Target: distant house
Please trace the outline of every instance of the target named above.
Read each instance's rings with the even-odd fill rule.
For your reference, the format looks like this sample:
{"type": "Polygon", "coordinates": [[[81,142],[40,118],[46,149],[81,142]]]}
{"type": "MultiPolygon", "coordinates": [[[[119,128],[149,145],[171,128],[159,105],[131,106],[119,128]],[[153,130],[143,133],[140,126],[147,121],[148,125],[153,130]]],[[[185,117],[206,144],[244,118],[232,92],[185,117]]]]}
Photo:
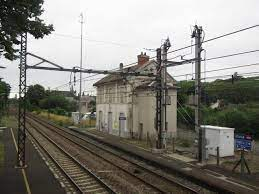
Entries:
{"type": "MultiPolygon", "coordinates": [[[[157,133],[155,129],[156,105],[156,101],[154,87],[154,78],[142,76],[128,76],[124,77],[120,75],[108,75],[95,83],[94,86],[97,86],[96,109],[97,117],[96,126],[98,130],[123,137],[132,137],[145,138],[147,134],[156,135],[157,133]]],[[[175,80],[167,73],[168,91],[168,102],[171,102],[167,107],[167,124],[166,124],[168,136],[173,136],[176,134],[177,110],[177,91],[175,85],[175,80]]],[[[138,57],[138,64],[124,69],[121,64],[120,68],[125,71],[148,72],[156,73],[156,67],[157,63],[153,60],[149,60],[149,56],[142,52],[138,57]]]]}
{"type": "Polygon", "coordinates": [[[214,109],[221,108],[224,106],[224,102],[225,101],[221,100],[218,99],[215,103],[211,103],[210,108],[214,109]]]}
{"type": "Polygon", "coordinates": [[[81,113],[87,113],[92,111],[94,107],[92,106],[91,101],[95,102],[96,101],[96,97],[94,96],[87,95],[83,95],[82,97],[81,95],[81,101],[80,99],[81,107],[81,113]]]}

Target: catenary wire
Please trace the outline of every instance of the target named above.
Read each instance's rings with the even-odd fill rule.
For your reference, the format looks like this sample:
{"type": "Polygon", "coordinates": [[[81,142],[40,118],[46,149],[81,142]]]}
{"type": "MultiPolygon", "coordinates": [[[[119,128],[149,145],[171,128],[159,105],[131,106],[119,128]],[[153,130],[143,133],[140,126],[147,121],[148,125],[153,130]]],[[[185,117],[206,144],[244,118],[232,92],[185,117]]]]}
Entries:
{"type": "MultiPolygon", "coordinates": [[[[215,40],[231,35],[241,32],[252,29],[253,28],[259,27],[259,25],[254,25],[252,26],[251,26],[237,30],[229,33],[223,34],[219,36],[217,36],[213,38],[211,38],[202,42],[203,43],[205,43],[215,40]]],[[[171,53],[186,49],[194,46],[198,44],[192,44],[181,48],[176,49],[168,52],[168,54],[171,53]]]]}
{"type": "MultiPolygon", "coordinates": [[[[229,67],[216,69],[210,70],[205,71],[207,72],[201,72],[201,74],[203,73],[207,73],[221,71],[226,70],[239,68],[246,67],[256,66],[259,65],[259,63],[251,63],[253,64],[240,65],[229,67]]],[[[197,73],[187,73],[189,74],[184,74],[172,76],[175,78],[176,77],[181,77],[190,75],[194,75],[197,73]]]]}
{"type": "MultiPolygon", "coordinates": [[[[239,30],[224,34],[207,40],[203,41],[203,43],[209,42],[215,40],[231,35],[241,32],[254,28],[259,26],[259,25],[255,25],[245,28],[243,28],[239,30]]],[[[168,54],[178,51],[186,49],[196,45],[197,44],[191,44],[191,45],[176,49],[168,52],[167,54],[168,54]]],[[[135,64],[137,64],[137,62],[132,62],[134,63],[131,63],[123,67],[129,67],[135,64]]],[[[152,59],[156,58],[156,56],[155,56],[151,57],[149,58],[152,59]]],[[[95,76],[100,74],[95,74],[90,77],[95,76]]],[[[112,70],[116,70],[120,68],[114,68],[116,69],[112,69],[112,70]]],[[[89,78],[89,76],[84,78],[82,79],[89,78]]],[[[54,88],[59,88],[59,86],[58,86],[54,88]]],[[[68,84],[64,84],[61,86],[66,85],[68,84]]],[[[79,79],[75,81],[81,80],[79,79]]]]}

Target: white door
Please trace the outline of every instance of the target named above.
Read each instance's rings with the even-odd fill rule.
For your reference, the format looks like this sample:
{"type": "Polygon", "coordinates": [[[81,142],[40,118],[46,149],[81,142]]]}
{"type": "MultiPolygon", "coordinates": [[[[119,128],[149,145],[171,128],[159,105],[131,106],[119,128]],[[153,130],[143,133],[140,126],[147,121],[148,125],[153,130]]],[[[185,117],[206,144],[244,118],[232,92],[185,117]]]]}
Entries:
{"type": "Polygon", "coordinates": [[[103,112],[101,111],[99,111],[99,118],[98,122],[99,130],[102,131],[103,129],[103,122],[102,124],[103,118],[103,112]]]}
{"type": "Polygon", "coordinates": [[[124,113],[120,113],[119,118],[119,136],[121,136],[121,133],[125,131],[126,122],[126,118],[124,113]]]}

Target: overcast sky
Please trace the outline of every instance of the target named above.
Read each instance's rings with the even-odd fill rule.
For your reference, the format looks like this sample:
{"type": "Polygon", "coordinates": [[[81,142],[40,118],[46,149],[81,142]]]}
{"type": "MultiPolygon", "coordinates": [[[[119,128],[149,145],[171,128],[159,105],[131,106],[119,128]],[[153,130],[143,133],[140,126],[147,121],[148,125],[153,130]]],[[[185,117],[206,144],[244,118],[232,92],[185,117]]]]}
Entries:
{"type": "MultiPolygon", "coordinates": [[[[242,0],[218,0],[214,1],[202,0],[162,0],[158,1],[152,0],[97,0],[93,1],[87,0],[45,0],[44,7],[45,11],[42,17],[46,22],[54,24],[55,32],[44,39],[36,40],[30,35],[28,41],[28,51],[54,62],[65,67],[69,67],[78,66],[80,61],[80,30],[79,16],[82,11],[85,20],[83,32],[84,39],[83,46],[83,64],[84,68],[106,69],[112,69],[118,67],[121,61],[124,65],[137,61],[137,55],[142,51],[151,56],[155,56],[154,52],[144,50],[144,48],[154,49],[160,46],[163,39],[169,37],[172,45],[170,51],[184,46],[191,44],[191,27],[196,24],[202,26],[205,32],[205,39],[207,39],[253,25],[259,24],[259,0],[253,0],[246,1],[242,0]]],[[[217,56],[250,50],[259,49],[259,28],[255,28],[248,31],[239,33],[232,36],[227,37],[202,45],[206,50],[207,58],[217,56]]],[[[46,88],[50,87],[51,89],[68,82],[70,74],[66,73],[37,70],[28,70],[28,85],[37,83],[41,84],[46,88]]],[[[259,52],[241,56],[207,62],[206,65],[206,70],[228,67],[259,62],[259,52]]],[[[6,82],[10,83],[14,93],[18,91],[18,86],[19,74],[18,67],[19,61],[10,62],[1,58],[0,64],[8,67],[4,70],[0,69],[0,77],[3,77],[6,82]]],[[[207,76],[233,74],[236,70],[238,73],[259,72],[259,65],[251,67],[219,72],[212,74],[207,74],[207,76]]],[[[192,65],[190,64],[175,68],[170,68],[169,71],[173,76],[192,72],[192,65]]],[[[82,84],[85,91],[93,91],[92,85],[101,75],[94,77],[90,78],[82,84]]],[[[168,56],[170,58],[180,54],[187,54],[192,51],[188,49],[177,53],[173,53],[168,56]]],[[[28,65],[32,65],[38,61],[29,57],[28,60],[28,65]]],[[[69,90],[68,86],[58,88],[60,90],[69,90]]],[[[83,77],[90,76],[85,73],[83,77]]],[[[185,57],[191,58],[192,54],[185,57]]],[[[187,79],[191,79],[190,75],[187,79]]]]}

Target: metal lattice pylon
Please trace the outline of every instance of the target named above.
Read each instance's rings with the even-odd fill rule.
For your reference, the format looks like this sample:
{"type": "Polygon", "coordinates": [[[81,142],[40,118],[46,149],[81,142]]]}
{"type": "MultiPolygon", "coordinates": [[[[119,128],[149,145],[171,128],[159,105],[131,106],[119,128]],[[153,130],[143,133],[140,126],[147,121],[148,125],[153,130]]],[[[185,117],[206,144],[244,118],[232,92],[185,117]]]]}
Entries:
{"type": "Polygon", "coordinates": [[[162,93],[161,76],[161,48],[158,48],[157,51],[157,64],[158,62],[157,69],[156,86],[156,127],[155,125],[158,134],[158,138],[156,148],[161,149],[162,147],[162,111],[161,113],[162,107],[162,93]]]}
{"type": "Polygon", "coordinates": [[[20,61],[19,70],[20,68],[19,88],[19,102],[18,121],[18,146],[17,163],[17,167],[23,168],[26,166],[25,163],[25,147],[26,133],[25,135],[26,128],[25,124],[26,120],[26,62],[27,42],[27,33],[22,33],[21,36],[21,40],[20,61]]]}

